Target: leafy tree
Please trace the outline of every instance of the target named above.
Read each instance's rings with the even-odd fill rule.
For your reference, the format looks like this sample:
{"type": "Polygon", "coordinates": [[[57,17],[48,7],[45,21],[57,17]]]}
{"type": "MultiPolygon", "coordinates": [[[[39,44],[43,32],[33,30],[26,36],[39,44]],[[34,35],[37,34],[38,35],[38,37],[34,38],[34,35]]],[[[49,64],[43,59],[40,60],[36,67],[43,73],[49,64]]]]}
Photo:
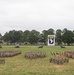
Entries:
{"type": "Polygon", "coordinates": [[[74,43],[73,39],[74,35],[72,31],[68,30],[62,30],[64,31],[62,35],[62,40],[63,42],[68,44],[69,45],[73,43],[74,43]]]}
{"type": "Polygon", "coordinates": [[[2,36],[0,32],[0,43],[2,43],[2,36]]]}
{"type": "Polygon", "coordinates": [[[64,28],[62,32],[63,32],[63,35],[66,31],[67,33],[67,28],[64,28]]]}
{"type": "Polygon", "coordinates": [[[8,32],[6,32],[2,38],[6,43],[7,41],[7,45],[10,41],[10,36],[8,32]]]}
{"type": "Polygon", "coordinates": [[[40,34],[39,37],[39,42],[45,43],[44,42],[43,34],[40,34]]]}
{"type": "Polygon", "coordinates": [[[17,31],[13,30],[12,31],[6,32],[4,36],[3,37],[4,41],[12,43],[19,42],[20,42],[21,37],[22,39],[21,31],[17,31]]]}
{"type": "Polygon", "coordinates": [[[74,29],[73,31],[73,35],[72,40],[73,38],[73,44],[74,42],[74,29]]]}
{"type": "Polygon", "coordinates": [[[74,35],[74,31],[73,29],[73,33],[74,35]]]}
{"type": "Polygon", "coordinates": [[[54,31],[51,27],[48,31],[47,29],[47,34],[50,35],[54,35],[54,31]]]}
{"type": "Polygon", "coordinates": [[[62,32],[59,28],[57,31],[56,29],[56,41],[58,44],[58,45],[62,43],[62,32]]]}
{"type": "Polygon", "coordinates": [[[19,42],[24,42],[23,39],[24,35],[23,31],[19,30],[21,31],[18,31],[20,35],[19,38],[20,36],[19,42]]]}
{"type": "Polygon", "coordinates": [[[0,32],[0,40],[2,36],[0,32]]]}
{"type": "Polygon", "coordinates": [[[47,42],[47,37],[48,35],[46,30],[43,30],[42,32],[44,41],[45,45],[47,42]]]}
{"type": "Polygon", "coordinates": [[[29,38],[29,42],[32,44],[36,44],[37,43],[39,39],[39,35],[40,33],[38,31],[34,30],[33,29],[30,33],[29,38]]]}
{"type": "Polygon", "coordinates": [[[29,30],[25,30],[23,34],[23,41],[25,42],[29,42],[30,31],[29,30]]]}
{"type": "MultiPolygon", "coordinates": [[[[24,32],[20,30],[21,31],[12,30],[8,32],[5,33],[3,37],[0,33],[0,41],[2,38],[5,42],[9,43],[22,42],[28,42],[32,44],[36,44],[37,42],[41,42],[47,44],[48,35],[53,35],[54,34],[54,30],[51,28],[47,30],[43,30],[41,34],[39,34],[41,33],[35,30],[29,31],[30,30],[25,30],[24,32]]],[[[68,30],[65,28],[61,31],[60,29],[56,30],[56,41],[58,44],[58,45],[62,43],[63,41],[63,43],[67,43],[69,45],[74,43],[74,30],[72,31],[68,30]]]]}

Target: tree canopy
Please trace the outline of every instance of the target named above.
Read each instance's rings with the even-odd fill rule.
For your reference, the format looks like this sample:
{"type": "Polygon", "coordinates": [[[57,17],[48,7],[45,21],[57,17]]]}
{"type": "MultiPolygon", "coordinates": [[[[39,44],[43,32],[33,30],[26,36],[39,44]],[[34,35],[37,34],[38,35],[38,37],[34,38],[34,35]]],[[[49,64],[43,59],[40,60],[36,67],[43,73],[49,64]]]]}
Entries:
{"type": "Polygon", "coordinates": [[[50,35],[55,35],[56,39],[56,43],[59,45],[63,43],[69,45],[73,44],[74,42],[74,30],[72,31],[65,28],[63,30],[59,29],[58,28],[55,32],[54,29],[51,28],[47,30],[43,30],[41,34],[39,31],[33,30],[29,31],[29,30],[22,31],[22,30],[17,31],[15,30],[11,30],[8,32],[7,32],[2,36],[0,32],[0,40],[4,40],[4,42],[11,43],[20,42],[24,43],[25,42],[29,42],[31,44],[38,44],[36,43],[41,42],[45,44],[47,43],[47,36],[50,35]]]}

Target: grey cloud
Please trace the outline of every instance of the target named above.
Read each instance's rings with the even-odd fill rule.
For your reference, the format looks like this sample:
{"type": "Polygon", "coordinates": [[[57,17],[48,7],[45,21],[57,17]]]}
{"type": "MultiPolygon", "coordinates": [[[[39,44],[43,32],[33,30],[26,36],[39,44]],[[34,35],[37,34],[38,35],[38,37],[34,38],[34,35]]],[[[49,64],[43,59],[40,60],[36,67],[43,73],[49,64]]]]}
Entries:
{"type": "Polygon", "coordinates": [[[30,30],[35,29],[41,31],[45,29],[47,29],[51,28],[55,29],[55,30],[59,28],[61,29],[66,28],[74,30],[74,3],[73,5],[74,1],[74,0],[0,0],[0,32],[3,34],[7,31],[14,29],[19,30],[24,30],[28,29],[30,30]]]}

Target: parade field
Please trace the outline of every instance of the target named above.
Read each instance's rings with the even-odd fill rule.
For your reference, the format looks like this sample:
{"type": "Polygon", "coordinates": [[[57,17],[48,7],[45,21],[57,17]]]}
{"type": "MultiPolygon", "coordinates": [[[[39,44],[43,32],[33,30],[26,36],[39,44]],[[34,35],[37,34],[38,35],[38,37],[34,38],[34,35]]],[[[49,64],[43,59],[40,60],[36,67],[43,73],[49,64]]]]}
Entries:
{"type": "MultiPolygon", "coordinates": [[[[20,51],[22,53],[16,56],[10,57],[0,57],[0,59],[5,59],[5,63],[0,63],[0,75],[74,75],[74,59],[70,58],[69,57],[69,62],[67,63],[65,63],[61,65],[60,64],[58,65],[59,64],[50,63],[49,60],[51,57],[57,57],[53,55],[51,55],[51,52],[57,53],[58,52],[62,53],[66,51],[74,51],[74,46],[65,46],[65,48],[61,48],[60,46],[44,46],[43,48],[39,48],[39,46],[21,46],[18,48],[13,47],[15,46],[2,46],[2,48],[0,48],[0,51],[8,51],[6,50],[10,51],[14,51],[12,50],[16,51],[20,51]],[[29,59],[25,58],[25,53],[27,52],[42,52],[46,53],[46,57],[44,58],[29,59]]],[[[62,57],[64,57],[63,54],[62,57]]]]}

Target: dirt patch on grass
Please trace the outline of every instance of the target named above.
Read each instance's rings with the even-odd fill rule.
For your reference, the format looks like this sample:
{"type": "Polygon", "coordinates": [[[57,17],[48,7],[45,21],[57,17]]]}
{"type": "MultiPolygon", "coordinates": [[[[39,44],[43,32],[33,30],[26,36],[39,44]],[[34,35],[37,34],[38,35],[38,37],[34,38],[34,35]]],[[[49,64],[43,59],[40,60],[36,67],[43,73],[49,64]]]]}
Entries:
{"type": "Polygon", "coordinates": [[[74,62],[74,59],[70,59],[69,62],[74,62]]]}
{"type": "Polygon", "coordinates": [[[54,65],[53,68],[57,71],[62,71],[67,69],[69,68],[65,65],[54,65]]]}

